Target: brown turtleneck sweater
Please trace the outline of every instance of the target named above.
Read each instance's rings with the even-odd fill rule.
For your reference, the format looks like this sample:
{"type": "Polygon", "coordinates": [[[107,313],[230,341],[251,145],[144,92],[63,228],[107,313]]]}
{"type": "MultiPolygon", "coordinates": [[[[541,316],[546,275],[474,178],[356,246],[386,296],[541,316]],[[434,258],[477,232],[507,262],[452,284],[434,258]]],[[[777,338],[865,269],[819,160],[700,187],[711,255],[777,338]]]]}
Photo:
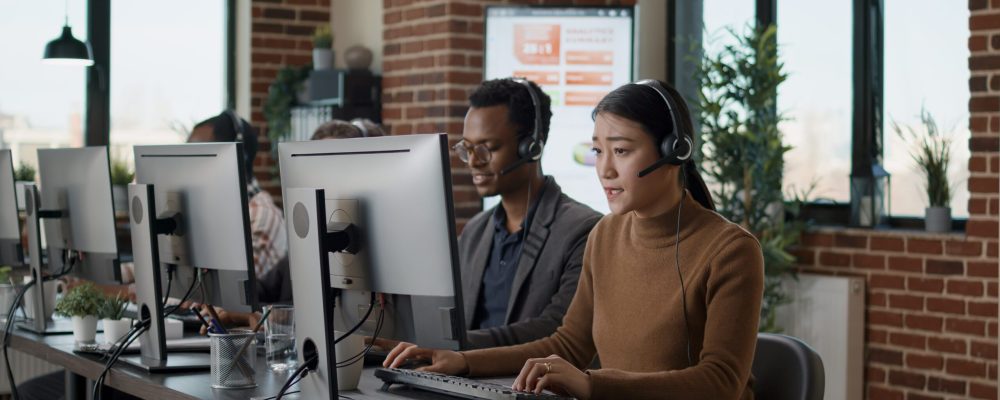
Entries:
{"type": "Polygon", "coordinates": [[[583,370],[598,355],[603,369],[590,370],[593,398],[753,399],[750,371],[755,347],[763,288],[764,270],[760,244],[751,234],[717,214],[702,207],[687,194],[683,199],[680,235],[680,266],[684,282],[693,366],[689,366],[681,294],[675,262],[676,209],[658,217],[640,218],[633,214],[605,216],[594,228],[587,243],[578,289],[560,328],[551,336],[521,345],[464,352],[472,376],[498,376],[518,373],[526,359],[559,355],[583,370]]]}

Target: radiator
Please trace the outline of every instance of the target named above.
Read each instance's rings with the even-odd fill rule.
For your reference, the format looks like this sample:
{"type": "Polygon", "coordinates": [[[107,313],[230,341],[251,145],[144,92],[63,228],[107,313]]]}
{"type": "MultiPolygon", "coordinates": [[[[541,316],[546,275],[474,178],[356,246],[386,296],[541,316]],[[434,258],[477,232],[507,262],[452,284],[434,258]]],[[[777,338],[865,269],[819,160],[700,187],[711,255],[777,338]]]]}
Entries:
{"type": "Polygon", "coordinates": [[[865,279],[858,277],[844,277],[808,274],[798,274],[798,282],[790,278],[783,284],[791,298],[791,303],[777,308],[777,321],[784,334],[800,338],[818,352],[824,364],[825,376],[825,400],[851,400],[864,398],[864,357],[865,279]]]}
{"type": "MultiPolygon", "coordinates": [[[[10,358],[11,368],[14,374],[14,378],[19,384],[32,378],[53,372],[63,370],[61,368],[37,358],[23,353],[16,350],[10,350],[10,358]]],[[[0,358],[0,394],[10,394],[10,386],[8,381],[6,367],[0,358]]]]}

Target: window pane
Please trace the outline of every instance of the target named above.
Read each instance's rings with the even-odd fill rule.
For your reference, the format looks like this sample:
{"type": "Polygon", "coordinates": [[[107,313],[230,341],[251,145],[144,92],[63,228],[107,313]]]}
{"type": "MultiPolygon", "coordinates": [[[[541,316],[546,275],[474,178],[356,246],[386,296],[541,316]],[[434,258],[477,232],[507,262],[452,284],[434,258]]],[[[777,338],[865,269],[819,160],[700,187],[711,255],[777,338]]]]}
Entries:
{"type": "Polygon", "coordinates": [[[910,155],[911,144],[900,139],[890,125],[893,119],[902,126],[920,127],[919,114],[922,106],[935,118],[942,132],[951,132],[952,146],[949,174],[954,191],[951,203],[953,216],[967,217],[969,192],[967,188],[969,151],[968,104],[969,97],[968,82],[970,76],[967,61],[970,55],[967,47],[969,11],[965,3],[924,0],[885,0],[885,96],[884,155],[886,168],[892,174],[891,211],[893,215],[923,216],[927,201],[923,179],[910,155]]]}
{"type": "Polygon", "coordinates": [[[754,23],[755,11],[755,0],[705,0],[703,4],[703,13],[704,35],[703,40],[706,53],[710,54],[714,53],[723,46],[736,43],[728,31],[733,30],[739,33],[743,33],[747,27],[754,23]]]}
{"type": "Polygon", "coordinates": [[[164,144],[185,142],[188,131],[195,123],[220,113],[225,108],[225,43],[226,35],[225,0],[208,1],[186,0],[163,1],[112,1],[111,24],[111,130],[112,156],[131,160],[133,144],[164,144]]]}
{"type": "Polygon", "coordinates": [[[779,124],[785,143],[793,148],[785,155],[784,190],[800,192],[809,188],[816,183],[809,200],[833,200],[839,203],[850,203],[849,178],[851,168],[852,64],[852,6],[850,1],[805,2],[796,0],[778,1],[778,32],[779,54],[784,63],[788,79],[779,87],[778,110],[788,119],[779,124]]]}
{"type": "Polygon", "coordinates": [[[82,145],[86,78],[86,67],[43,64],[42,58],[46,44],[60,36],[64,22],[68,22],[76,39],[86,41],[86,10],[83,2],[69,2],[68,17],[63,13],[68,4],[61,1],[43,0],[27,2],[11,0],[0,0],[0,36],[0,47],[4,54],[0,67],[0,148],[10,148],[15,164],[22,161],[37,167],[36,149],[82,145]]]}

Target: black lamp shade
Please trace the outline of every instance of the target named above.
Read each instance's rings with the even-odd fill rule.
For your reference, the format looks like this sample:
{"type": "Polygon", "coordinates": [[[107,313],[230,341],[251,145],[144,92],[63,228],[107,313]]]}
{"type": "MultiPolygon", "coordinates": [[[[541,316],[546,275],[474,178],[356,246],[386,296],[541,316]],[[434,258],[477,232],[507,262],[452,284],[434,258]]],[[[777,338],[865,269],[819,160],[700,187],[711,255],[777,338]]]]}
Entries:
{"type": "Polygon", "coordinates": [[[79,65],[89,66],[93,64],[92,54],[89,45],[73,37],[70,26],[66,25],[63,29],[62,33],[60,37],[51,41],[46,45],[43,59],[49,63],[79,65]]]}

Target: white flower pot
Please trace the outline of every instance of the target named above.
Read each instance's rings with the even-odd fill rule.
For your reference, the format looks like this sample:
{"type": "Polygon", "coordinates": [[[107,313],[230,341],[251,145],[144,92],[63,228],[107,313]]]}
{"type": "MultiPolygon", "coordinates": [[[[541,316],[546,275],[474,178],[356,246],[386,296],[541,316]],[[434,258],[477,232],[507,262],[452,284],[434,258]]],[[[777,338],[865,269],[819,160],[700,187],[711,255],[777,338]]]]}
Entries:
{"type": "Polygon", "coordinates": [[[313,51],[313,60],[314,70],[324,70],[333,68],[334,64],[334,53],[332,49],[314,48],[313,51]]]}
{"type": "Polygon", "coordinates": [[[94,343],[96,335],[97,317],[92,315],[86,316],[73,316],[72,318],[74,341],[81,343],[94,343]]]}
{"type": "Polygon", "coordinates": [[[132,319],[126,318],[116,320],[106,319],[101,320],[103,327],[103,341],[106,343],[113,344],[117,342],[128,333],[132,325],[132,319]]]}
{"type": "Polygon", "coordinates": [[[951,231],[952,220],[951,219],[951,211],[950,207],[942,207],[936,206],[925,208],[925,230],[928,232],[935,232],[939,233],[951,231]]]}

